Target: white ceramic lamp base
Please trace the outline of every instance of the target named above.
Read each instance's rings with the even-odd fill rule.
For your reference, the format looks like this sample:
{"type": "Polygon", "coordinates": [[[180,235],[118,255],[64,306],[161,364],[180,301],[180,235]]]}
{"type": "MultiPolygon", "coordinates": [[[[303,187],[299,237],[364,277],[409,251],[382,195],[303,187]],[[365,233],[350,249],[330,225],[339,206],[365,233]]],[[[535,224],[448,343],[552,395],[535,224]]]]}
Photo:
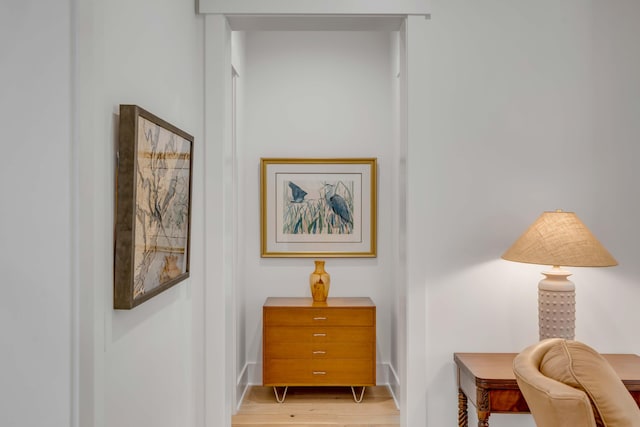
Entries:
{"type": "Polygon", "coordinates": [[[540,340],[551,338],[561,338],[573,340],[575,336],[575,284],[566,278],[572,273],[555,266],[551,271],[543,272],[546,277],[539,282],[539,298],[538,302],[539,310],[539,336],[540,340]]]}

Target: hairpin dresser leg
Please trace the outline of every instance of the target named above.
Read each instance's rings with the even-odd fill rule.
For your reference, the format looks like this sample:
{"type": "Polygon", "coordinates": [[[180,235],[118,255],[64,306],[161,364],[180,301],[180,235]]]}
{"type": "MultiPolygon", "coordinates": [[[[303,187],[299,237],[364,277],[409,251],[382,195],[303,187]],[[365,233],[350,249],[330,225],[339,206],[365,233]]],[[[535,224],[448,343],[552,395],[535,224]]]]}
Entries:
{"type": "Polygon", "coordinates": [[[351,390],[354,398],[354,400],[356,403],[360,403],[362,402],[365,390],[365,388],[367,387],[363,386],[359,397],[357,397],[356,392],[354,386],[351,386],[351,390]]]}
{"type": "Polygon", "coordinates": [[[284,389],[283,393],[281,397],[278,394],[277,387],[275,386],[273,386],[273,390],[275,395],[275,397],[278,403],[283,403],[285,400],[288,388],[288,386],[285,386],[284,389]]]}

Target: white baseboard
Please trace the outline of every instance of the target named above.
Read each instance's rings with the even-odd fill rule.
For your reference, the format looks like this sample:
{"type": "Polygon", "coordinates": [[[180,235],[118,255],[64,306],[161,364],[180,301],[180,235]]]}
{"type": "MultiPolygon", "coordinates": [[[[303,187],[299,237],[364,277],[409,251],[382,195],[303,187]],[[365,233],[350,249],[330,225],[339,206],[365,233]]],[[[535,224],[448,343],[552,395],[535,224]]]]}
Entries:
{"type": "Polygon", "coordinates": [[[245,364],[236,382],[235,400],[236,404],[236,411],[239,409],[242,402],[249,387],[249,373],[248,364],[245,364]]]}
{"type": "Polygon", "coordinates": [[[399,378],[392,365],[387,364],[388,372],[388,386],[397,408],[400,408],[399,402],[400,392],[400,382],[399,378]]]}

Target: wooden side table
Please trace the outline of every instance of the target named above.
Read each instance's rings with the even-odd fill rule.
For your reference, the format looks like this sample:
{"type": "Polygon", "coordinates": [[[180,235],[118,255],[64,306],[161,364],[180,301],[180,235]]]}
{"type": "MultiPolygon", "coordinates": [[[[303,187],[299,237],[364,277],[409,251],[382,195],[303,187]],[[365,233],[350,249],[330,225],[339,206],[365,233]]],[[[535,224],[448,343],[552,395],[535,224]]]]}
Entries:
{"type": "MultiPolygon", "coordinates": [[[[516,353],[453,353],[457,371],[458,397],[458,427],[468,427],[468,400],[476,407],[478,418],[478,427],[488,427],[490,413],[529,413],[528,405],[518,387],[512,367],[516,353]]],[[[640,407],[640,356],[633,354],[603,354],[618,374],[636,402],[640,407]]]]}

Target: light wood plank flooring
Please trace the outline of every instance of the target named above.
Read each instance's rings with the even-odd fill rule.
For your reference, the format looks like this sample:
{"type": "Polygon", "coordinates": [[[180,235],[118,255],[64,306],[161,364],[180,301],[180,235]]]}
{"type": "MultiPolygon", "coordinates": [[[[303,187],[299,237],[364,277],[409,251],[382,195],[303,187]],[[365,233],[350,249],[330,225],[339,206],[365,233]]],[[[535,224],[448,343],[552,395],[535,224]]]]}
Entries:
{"type": "Polygon", "coordinates": [[[277,403],[272,388],[255,386],[249,389],[237,414],[232,417],[232,427],[274,427],[278,426],[293,427],[312,427],[316,426],[347,427],[400,427],[400,414],[390,393],[387,386],[367,387],[362,403],[354,403],[350,387],[289,387],[285,402],[281,404],[277,403]]]}

